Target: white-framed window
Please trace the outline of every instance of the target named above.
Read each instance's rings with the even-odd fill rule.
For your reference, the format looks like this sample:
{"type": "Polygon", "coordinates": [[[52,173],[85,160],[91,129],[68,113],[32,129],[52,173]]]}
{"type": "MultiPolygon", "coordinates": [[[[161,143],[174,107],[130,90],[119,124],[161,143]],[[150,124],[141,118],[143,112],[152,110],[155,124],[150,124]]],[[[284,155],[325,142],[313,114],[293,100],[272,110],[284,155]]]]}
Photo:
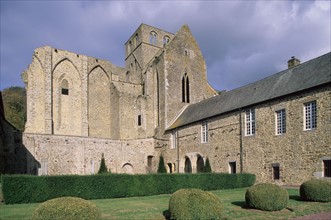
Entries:
{"type": "Polygon", "coordinates": [[[208,141],[208,124],[207,122],[203,122],[201,126],[201,143],[207,143],[208,141]]]}
{"type": "Polygon", "coordinates": [[[177,131],[173,131],[171,134],[171,147],[170,145],[171,149],[176,149],[177,147],[177,131]]]}
{"type": "Polygon", "coordinates": [[[312,101],[314,102],[305,103],[304,106],[304,130],[312,130],[316,128],[317,126],[317,112],[316,101],[312,101]]]}
{"type": "Polygon", "coordinates": [[[250,110],[246,110],[245,115],[245,135],[247,136],[251,136],[255,134],[255,109],[248,109],[250,110]]]}
{"type": "Polygon", "coordinates": [[[281,109],[281,110],[276,111],[276,134],[279,135],[286,133],[286,113],[285,109],[281,109]]]}

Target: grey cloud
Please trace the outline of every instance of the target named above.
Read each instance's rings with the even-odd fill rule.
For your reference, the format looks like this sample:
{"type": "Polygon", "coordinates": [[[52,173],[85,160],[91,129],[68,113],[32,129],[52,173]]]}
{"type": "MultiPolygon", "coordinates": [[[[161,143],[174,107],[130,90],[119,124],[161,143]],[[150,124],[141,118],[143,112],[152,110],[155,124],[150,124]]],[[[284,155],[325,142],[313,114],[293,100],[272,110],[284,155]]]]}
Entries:
{"type": "Polygon", "coordinates": [[[265,77],[284,69],[289,58],[294,55],[304,61],[326,53],[330,51],[330,2],[312,1],[206,1],[163,1],[159,2],[111,1],[84,1],[62,2],[50,1],[1,2],[1,90],[11,85],[23,85],[20,79],[20,74],[31,61],[31,55],[36,47],[47,45],[111,61],[117,65],[124,66],[124,43],[141,23],[153,25],[174,33],[184,24],[188,24],[200,47],[207,62],[208,78],[211,85],[220,90],[229,90],[265,77]]]}

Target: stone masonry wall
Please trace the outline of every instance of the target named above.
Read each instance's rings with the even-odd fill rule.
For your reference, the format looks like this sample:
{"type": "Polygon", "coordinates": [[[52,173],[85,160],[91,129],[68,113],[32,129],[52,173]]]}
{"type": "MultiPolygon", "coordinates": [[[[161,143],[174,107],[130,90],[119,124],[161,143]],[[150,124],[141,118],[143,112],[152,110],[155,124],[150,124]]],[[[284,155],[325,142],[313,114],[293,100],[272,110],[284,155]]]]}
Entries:
{"type": "MultiPolygon", "coordinates": [[[[243,172],[254,173],[257,178],[257,182],[273,182],[284,185],[299,185],[304,181],[316,177],[318,178],[324,176],[321,174],[323,169],[322,160],[331,159],[331,142],[329,135],[331,132],[331,99],[330,84],[328,86],[299,94],[290,96],[254,106],[256,121],[256,131],[255,135],[246,137],[244,134],[245,123],[244,109],[241,110],[242,122],[242,144],[243,172]],[[303,109],[304,103],[316,100],[317,106],[317,128],[310,131],[304,131],[303,126],[303,109]],[[284,108],[286,109],[286,133],[282,135],[276,135],[275,126],[275,111],[279,110],[284,108]],[[272,164],[279,164],[280,168],[280,180],[273,180],[272,164]]],[[[177,152],[179,152],[179,172],[184,172],[185,162],[185,157],[190,158],[192,166],[192,172],[196,171],[196,162],[198,157],[202,156],[205,161],[208,156],[213,172],[230,172],[230,162],[236,162],[236,172],[240,172],[241,157],[240,140],[240,113],[239,110],[206,120],[208,123],[208,143],[201,143],[201,122],[178,129],[177,138],[177,149],[170,149],[170,144],[163,151],[165,158],[165,163],[172,162],[176,162],[177,152]]]]}
{"type": "Polygon", "coordinates": [[[97,173],[99,168],[102,154],[104,154],[105,161],[108,168],[112,173],[145,173],[149,172],[147,161],[148,156],[154,156],[154,139],[145,139],[126,141],[118,141],[109,139],[91,138],[67,136],[47,135],[26,134],[26,132],[23,137],[24,141],[29,151],[34,157],[29,160],[28,165],[28,169],[30,173],[37,169],[39,175],[52,175],[75,174],[85,175],[95,173],[97,173]]]}

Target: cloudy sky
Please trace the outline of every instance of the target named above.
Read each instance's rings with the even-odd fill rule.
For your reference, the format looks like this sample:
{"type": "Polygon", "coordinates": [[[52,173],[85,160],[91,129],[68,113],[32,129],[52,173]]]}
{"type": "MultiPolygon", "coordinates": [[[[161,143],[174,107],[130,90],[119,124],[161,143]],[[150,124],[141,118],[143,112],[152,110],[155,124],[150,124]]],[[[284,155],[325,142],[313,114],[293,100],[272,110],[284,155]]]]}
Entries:
{"type": "Polygon", "coordinates": [[[175,33],[184,23],[189,26],[200,47],[207,63],[207,71],[209,83],[218,90],[230,90],[286,69],[287,63],[291,56],[295,56],[304,62],[331,51],[330,41],[331,35],[330,1],[288,1],[282,0],[272,1],[138,1],[19,1],[11,1],[1,0],[1,59],[0,86],[1,90],[10,86],[24,86],[20,76],[31,62],[34,49],[45,45],[111,61],[115,65],[124,66],[124,43],[142,22],[175,33]]]}

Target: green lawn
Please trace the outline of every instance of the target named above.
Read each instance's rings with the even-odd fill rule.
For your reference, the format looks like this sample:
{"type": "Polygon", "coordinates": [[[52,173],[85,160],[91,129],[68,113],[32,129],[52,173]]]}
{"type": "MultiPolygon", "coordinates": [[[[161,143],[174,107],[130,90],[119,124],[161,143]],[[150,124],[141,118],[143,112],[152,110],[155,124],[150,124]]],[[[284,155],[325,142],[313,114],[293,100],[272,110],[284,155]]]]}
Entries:
{"type": "MultiPolygon", "coordinates": [[[[287,219],[299,216],[327,211],[331,212],[331,203],[303,202],[299,200],[299,190],[295,189],[289,189],[290,201],[287,208],[281,211],[267,212],[251,209],[245,207],[245,189],[236,189],[232,190],[224,190],[212,191],[223,201],[224,207],[224,214],[227,219],[287,219]]],[[[168,213],[168,202],[171,195],[160,195],[158,196],[139,197],[98,200],[92,200],[99,208],[101,210],[103,219],[165,219],[168,213]]],[[[0,219],[29,219],[38,204],[28,204],[6,205],[0,205],[0,219]]]]}

